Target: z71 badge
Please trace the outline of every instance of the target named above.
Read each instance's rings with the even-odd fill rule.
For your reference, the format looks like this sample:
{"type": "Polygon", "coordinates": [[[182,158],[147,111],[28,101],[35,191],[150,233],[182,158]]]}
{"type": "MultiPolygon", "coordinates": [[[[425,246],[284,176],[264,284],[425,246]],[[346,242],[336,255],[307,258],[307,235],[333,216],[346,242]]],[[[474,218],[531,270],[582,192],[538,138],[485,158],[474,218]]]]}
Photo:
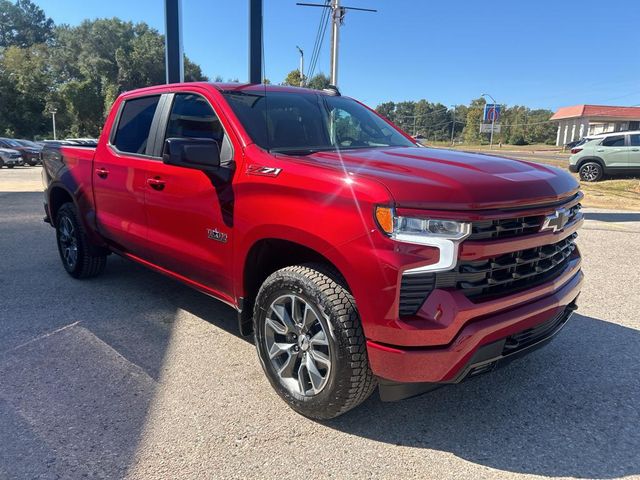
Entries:
{"type": "Polygon", "coordinates": [[[228,239],[228,235],[225,233],[221,232],[217,229],[207,229],[207,235],[209,239],[215,240],[224,243],[226,243],[228,239]]]}

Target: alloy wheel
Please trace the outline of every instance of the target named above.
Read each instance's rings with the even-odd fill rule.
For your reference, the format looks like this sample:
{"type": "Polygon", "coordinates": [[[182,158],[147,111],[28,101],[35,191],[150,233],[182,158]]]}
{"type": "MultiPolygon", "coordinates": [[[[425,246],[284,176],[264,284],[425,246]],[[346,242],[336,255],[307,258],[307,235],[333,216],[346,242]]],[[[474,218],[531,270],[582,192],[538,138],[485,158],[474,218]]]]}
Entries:
{"type": "Polygon", "coordinates": [[[328,381],[331,370],[331,356],[327,324],[316,307],[300,296],[293,293],[276,298],[271,304],[264,323],[264,340],[270,363],[283,386],[293,393],[309,397],[320,393],[328,381]]]}
{"type": "Polygon", "coordinates": [[[589,182],[594,181],[598,178],[600,174],[600,170],[598,166],[593,164],[589,164],[584,167],[583,168],[581,173],[584,180],[589,182]]]}
{"type": "Polygon", "coordinates": [[[63,259],[69,269],[73,269],[77,263],[78,255],[78,243],[76,234],[76,230],[70,218],[65,216],[60,219],[60,224],[58,228],[60,247],[63,259]]]}

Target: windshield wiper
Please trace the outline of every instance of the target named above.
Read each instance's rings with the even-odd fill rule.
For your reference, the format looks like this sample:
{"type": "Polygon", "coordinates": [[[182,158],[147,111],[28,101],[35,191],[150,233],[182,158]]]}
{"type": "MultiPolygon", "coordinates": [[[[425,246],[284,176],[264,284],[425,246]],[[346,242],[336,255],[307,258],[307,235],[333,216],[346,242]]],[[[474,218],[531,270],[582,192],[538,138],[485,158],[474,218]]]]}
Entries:
{"type": "Polygon", "coordinates": [[[270,149],[270,152],[275,153],[281,153],[289,155],[308,155],[319,152],[323,151],[327,151],[336,150],[336,147],[281,147],[279,148],[274,148],[270,149]]]}

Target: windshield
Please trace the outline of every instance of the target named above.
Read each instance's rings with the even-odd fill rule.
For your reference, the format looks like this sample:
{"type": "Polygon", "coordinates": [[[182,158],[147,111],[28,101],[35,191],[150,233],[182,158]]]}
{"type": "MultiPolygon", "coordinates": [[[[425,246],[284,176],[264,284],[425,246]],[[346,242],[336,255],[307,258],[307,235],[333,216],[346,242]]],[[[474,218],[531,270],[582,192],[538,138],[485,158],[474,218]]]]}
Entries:
{"type": "Polygon", "coordinates": [[[343,97],[305,93],[269,92],[253,92],[224,91],[223,94],[248,133],[256,144],[270,151],[297,154],[304,154],[325,150],[369,148],[376,147],[408,147],[416,145],[409,140],[374,113],[354,100],[343,97]]]}
{"type": "Polygon", "coordinates": [[[35,148],[39,148],[40,146],[33,142],[28,140],[17,140],[18,143],[24,146],[29,147],[35,148]]]}

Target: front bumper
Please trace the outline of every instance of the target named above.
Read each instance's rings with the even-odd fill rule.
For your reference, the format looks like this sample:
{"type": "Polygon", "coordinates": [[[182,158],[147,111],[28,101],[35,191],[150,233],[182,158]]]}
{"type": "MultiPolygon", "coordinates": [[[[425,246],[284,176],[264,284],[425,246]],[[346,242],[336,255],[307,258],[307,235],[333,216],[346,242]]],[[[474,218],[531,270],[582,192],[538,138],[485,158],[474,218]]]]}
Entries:
{"type": "MultiPolygon", "coordinates": [[[[440,346],[418,347],[404,347],[388,345],[368,340],[367,345],[369,360],[373,373],[382,379],[393,382],[406,383],[457,383],[467,376],[464,372],[475,366],[474,355],[484,347],[540,325],[563,312],[574,303],[580,291],[583,276],[577,261],[555,280],[524,292],[501,299],[498,302],[505,306],[510,304],[519,306],[509,309],[493,309],[499,313],[486,313],[470,318],[469,311],[458,310],[458,314],[468,319],[449,344],[440,346]],[[525,303],[519,302],[525,296],[536,299],[525,303]]],[[[493,302],[484,302],[483,309],[485,313],[493,302]]],[[[439,300],[446,301],[446,297],[442,296],[439,300]]]]}

